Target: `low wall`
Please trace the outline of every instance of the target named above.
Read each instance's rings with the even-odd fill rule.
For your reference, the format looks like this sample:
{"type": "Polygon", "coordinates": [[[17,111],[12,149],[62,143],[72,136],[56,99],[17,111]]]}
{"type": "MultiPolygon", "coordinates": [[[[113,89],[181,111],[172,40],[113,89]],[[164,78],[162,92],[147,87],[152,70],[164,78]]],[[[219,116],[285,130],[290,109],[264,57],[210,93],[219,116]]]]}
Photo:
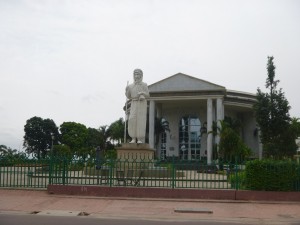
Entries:
{"type": "Polygon", "coordinates": [[[236,193],[236,200],[258,201],[291,201],[300,202],[300,192],[289,192],[269,191],[253,191],[241,190],[237,190],[236,193]]]}
{"type": "Polygon", "coordinates": [[[225,200],[233,200],[256,201],[296,201],[300,202],[300,192],[274,192],[254,191],[232,190],[218,190],[196,189],[180,189],[158,188],[129,187],[111,187],[79,185],[48,185],[47,189],[49,194],[77,195],[84,196],[111,197],[123,197],[146,198],[165,198],[188,199],[202,199],[225,200]]]}

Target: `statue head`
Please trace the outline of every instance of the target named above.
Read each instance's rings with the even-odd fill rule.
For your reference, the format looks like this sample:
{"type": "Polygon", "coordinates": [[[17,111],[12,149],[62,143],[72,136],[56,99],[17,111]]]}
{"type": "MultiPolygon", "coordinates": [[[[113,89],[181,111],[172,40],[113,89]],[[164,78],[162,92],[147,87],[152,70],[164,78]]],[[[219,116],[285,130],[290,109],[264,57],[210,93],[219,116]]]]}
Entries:
{"type": "Polygon", "coordinates": [[[135,83],[136,82],[141,82],[143,78],[143,73],[141,69],[135,69],[133,75],[135,83]]]}

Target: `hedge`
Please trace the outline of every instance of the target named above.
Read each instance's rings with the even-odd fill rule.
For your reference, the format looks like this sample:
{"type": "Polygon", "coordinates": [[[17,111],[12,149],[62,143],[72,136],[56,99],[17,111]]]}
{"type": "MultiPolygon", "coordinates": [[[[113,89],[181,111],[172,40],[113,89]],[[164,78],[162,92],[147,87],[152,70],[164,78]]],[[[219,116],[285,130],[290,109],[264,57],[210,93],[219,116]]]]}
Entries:
{"type": "Polygon", "coordinates": [[[246,189],[254,190],[275,191],[300,191],[300,165],[290,161],[261,160],[256,160],[247,162],[245,170],[245,185],[246,189]]]}

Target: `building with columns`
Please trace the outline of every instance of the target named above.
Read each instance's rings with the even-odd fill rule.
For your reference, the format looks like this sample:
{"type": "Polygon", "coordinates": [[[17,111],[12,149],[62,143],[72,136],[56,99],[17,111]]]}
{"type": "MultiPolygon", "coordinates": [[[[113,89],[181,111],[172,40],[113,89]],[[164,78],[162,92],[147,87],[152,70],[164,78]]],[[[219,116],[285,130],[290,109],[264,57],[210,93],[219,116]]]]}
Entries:
{"type": "Polygon", "coordinates": [[[225,116],[238,119],[242,122],[242,126],[241,136],[244,142],[252,149],[254,157],[261,158],[261,148],[258,137],[256,124],[252,107],[256,99],[254,94],[228,90],[223,86],[211,83],[182,73],[178,73],[148,86],[150,94],[149,103],[149,123],[148,138],[150,147],[156,149],[156,155],[162,159],[169,157],[175,156],[181,159],[193,160],[194,159],[205,159],[209,165],[213,158],[213,147],[219,140],[218,136],[214,137],[210,131],[212,130],[213,121],[217,122],[224,119],[225,116]],[[162,122],[169,128],[159,134],[155,134],[155,122],[158,118],[162,122]]]}

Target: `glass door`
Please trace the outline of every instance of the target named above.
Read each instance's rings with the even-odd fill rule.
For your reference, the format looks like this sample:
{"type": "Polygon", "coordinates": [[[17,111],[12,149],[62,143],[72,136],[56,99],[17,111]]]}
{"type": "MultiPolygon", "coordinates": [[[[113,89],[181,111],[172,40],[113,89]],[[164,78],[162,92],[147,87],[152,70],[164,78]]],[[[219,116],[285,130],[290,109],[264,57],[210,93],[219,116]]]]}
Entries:
{"type": "Polygon", "coordinates": [[[191,160],[200,159],[201,137],[201,133],[200,131],[201,127],[201,123],[198,117],[187,116],[180,118],[179,127],[179,153],[180,159],[187,160],[191,160]]]}

